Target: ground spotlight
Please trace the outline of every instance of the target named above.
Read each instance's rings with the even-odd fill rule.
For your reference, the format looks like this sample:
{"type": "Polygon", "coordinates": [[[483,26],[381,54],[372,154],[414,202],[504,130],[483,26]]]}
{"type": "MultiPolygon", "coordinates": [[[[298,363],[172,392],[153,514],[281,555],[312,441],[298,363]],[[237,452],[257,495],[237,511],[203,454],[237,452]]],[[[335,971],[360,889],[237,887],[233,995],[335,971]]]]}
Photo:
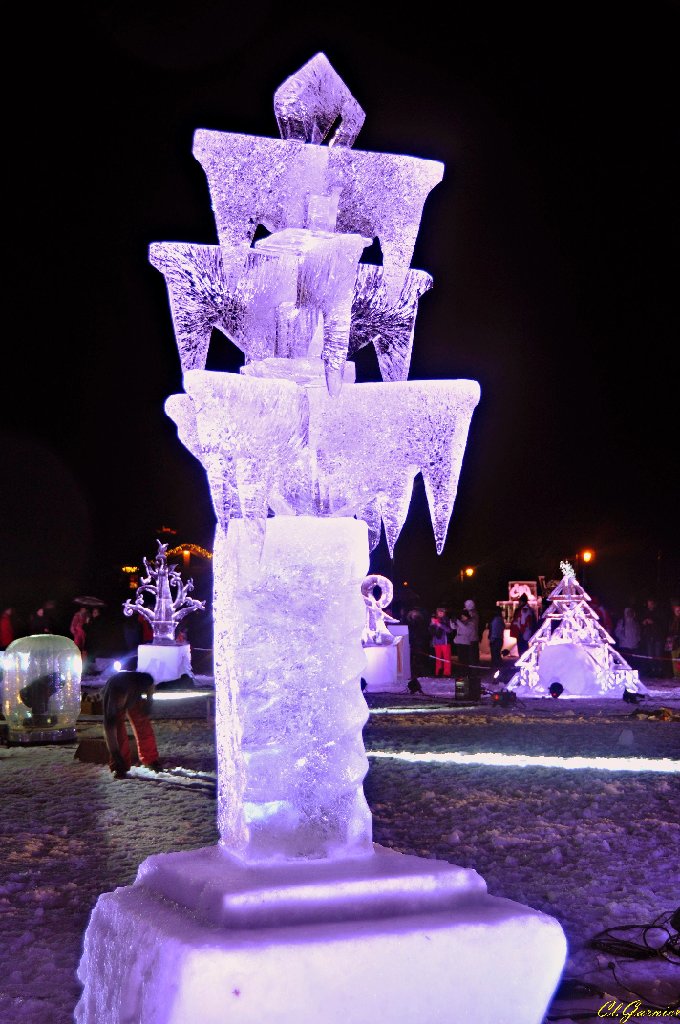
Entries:
{"type": "Polygon", "coordinates": [[[550,696],[556,699],[563,693],[564,688],[560,682],[555,681],[550,684],[549,690],[550,696]]]}
{"type": "Polygon", "coordinates": [[[503,690],[492,694],[492,702],[498,704],[503,707],[506,707],[516,703],[517,699],[516,695],[513,691],[503,690]]]}

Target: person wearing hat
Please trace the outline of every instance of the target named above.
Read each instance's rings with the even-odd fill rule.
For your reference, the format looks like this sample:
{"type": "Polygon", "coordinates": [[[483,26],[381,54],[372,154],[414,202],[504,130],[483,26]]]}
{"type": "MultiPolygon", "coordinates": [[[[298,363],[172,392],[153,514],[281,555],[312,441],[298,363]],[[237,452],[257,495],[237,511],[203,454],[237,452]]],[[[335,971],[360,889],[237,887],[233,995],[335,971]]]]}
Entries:
{"type": "Polygon", "coordinates": [[[464,609],[470,614],[470,621],[473,627],[472,638],[469,642],[469,652],[470,664],[475,665],[479,665],[479,643],[480,639],[479,626],[479,615],[474,600],[469,599],[464,602],[464,609]]]}

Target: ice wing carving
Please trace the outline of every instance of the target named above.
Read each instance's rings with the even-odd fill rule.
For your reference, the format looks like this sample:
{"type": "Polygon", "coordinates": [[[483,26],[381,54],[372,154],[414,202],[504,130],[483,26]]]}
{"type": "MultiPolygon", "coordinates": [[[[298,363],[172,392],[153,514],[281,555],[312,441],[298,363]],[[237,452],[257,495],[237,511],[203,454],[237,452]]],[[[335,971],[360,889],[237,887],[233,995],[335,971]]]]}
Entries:
{"type": "MultiPolygon", "coordinates": [[[[176,340],[183,372],[205,368],[212,330],[217,329],[237,345],[249,360],[288,355],[282,335],[283,304],[294,305],[296,276],[291,263],[281,266],[272,254],[252,248],[244,266],[235,259],[230,263],[230,273],[225,272],[223,254],[219,247],[179,242],[152,243],[149,250],[150,262],[165,276],[176,340]]],[[[367,344],[374,344],[383,381],[404,380],[408,377],[419,297],[432,287],[432,276],[420,270],[409,270],[395,305],[389,303],[382,267],[361,263],[357,269],[351,306],[348,353],[350,357],[367,344]]]]}

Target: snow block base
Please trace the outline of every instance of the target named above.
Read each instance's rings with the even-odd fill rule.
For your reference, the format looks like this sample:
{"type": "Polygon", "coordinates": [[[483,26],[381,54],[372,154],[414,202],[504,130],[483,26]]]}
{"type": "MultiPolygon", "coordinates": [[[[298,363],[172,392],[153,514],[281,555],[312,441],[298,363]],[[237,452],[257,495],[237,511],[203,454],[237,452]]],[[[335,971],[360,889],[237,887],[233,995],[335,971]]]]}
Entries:
{"type": "MultiPolygon", "coordinates": [[[[100,895],[85,933],[84,950],[77,974],[84,988],[75,1013],[76,1024],[368,1024],[381,1020],[396,1024],[444,1024],[475,1020],[476,1024],[540,1024],[559,981],[566,956],[566,939],[559,923],[547,915],[505,899],[490,897],[478,873],[441,862],[402,856],[376,847],[376,857],[354,862],[357,880],[372,874],[373,883],[353,882],[346,862],[324,865],[315,900],[314,865],[300,865],[297,898],[289,865],[243,869],[235,884],[239,912],[227,926],[207,923],[204,913],[210,889],[219,905],[230,904],[229,894],[216,892],[209,877],[212,850],[154,856],[144,863],[134,885],[100,895]],[[255,873],[249,899],[254,911],[249,925],[243,902],[244,880],[249,871],[255,873]],[[180,898],[196,899],[203,907],[186,907],[167,896],[174,875],[180,898]],[[344,895],[339,902],[328,888],[334,866],[344,895]],[[374,888],[390,894],[386,902],[362,894],[374,888]],[[283,888],[278,924],[272,924],[272,910],[283,888]],[[404,911],[395,911],[394,894],[402,890],[404,911]],[[296,901],[315,908],[308,920],[296,901]],[[269,892],[262,884],[267,871],[271,873],[269,892]],[[329,921],[318,909],[328,902],[329,921]],[[175,876],[186,873],[186,886],[175,876]]],[[[211,910],[213,920],[225,913],[211,910]]]]}

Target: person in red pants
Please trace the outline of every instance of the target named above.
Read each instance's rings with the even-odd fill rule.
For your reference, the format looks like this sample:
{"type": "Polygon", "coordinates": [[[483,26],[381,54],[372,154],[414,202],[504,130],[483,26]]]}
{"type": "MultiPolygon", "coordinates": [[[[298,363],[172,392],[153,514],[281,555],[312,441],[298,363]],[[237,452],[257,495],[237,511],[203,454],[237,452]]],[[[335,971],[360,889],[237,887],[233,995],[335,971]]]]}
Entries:
{"type": "Polygon", "coordinates": [[[437,607],[435,616],[430,621],[430,633],[434,650],[435,666],[435,676],[442,675],[451,678],[451,639],[454,629],[444,607],[437,607]]]}
{"type": "Polygon", "coordinates": [[[150,718],[154,685],[154,679],[148,672],[122,671],[111,676],[102,691],[104,731],[109,757],[109,767],[115,778],[125,778],[131,766],[131,757],[127,726],[128,719],[136,739],[140,762],[155,771],[161,769],[154,730],[150,718]]]}

